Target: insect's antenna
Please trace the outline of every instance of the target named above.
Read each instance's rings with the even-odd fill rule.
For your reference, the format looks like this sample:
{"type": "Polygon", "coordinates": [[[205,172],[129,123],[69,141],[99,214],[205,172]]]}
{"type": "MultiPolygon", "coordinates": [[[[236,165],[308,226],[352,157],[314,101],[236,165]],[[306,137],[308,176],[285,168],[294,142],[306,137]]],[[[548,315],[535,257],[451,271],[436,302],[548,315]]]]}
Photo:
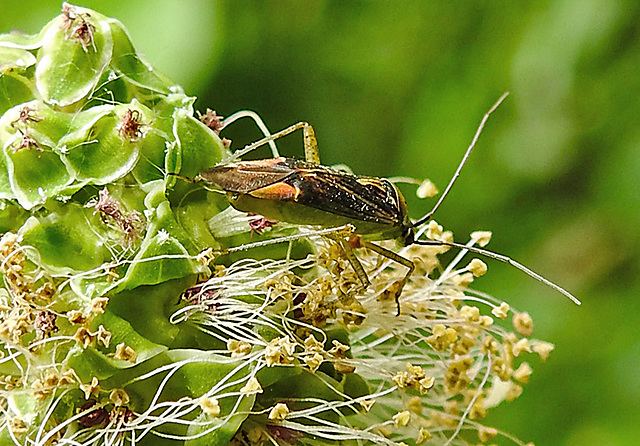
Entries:
{"type": "Polygon", "coordinates": [[[450,191],[461,172],[462,169],[466,163],[483,129],[485,124],[492,112],[496,110],[497,108],[509,94],[509,92],[505,92],[483,117],[471,143],[467,149],[463,157],[449,183],[441,196],[430,212],[429,212],[413,224],[414,227],[420,226],[431,219],[450,191]]]}
{"type": "Polygon", "coordinates": [[[541,282],[564,295],[577,305],[581,305],[580,301],[568,291],[552,282],[520,263],[507,256],[484,249],[453,242],[449,242],[437,240],[415,240],[414,243],[419,245],[430,246],[448,246],[462,250],[466,250],[509,264],[533,278],[541,282]]]}
{"type": "MultiPolygon", "coordinates": [[[[243,110],[235,113],[223,120],[223,129],[233,122],[241,118],[247,117],[253,120],[262,132],[265,138],[269,138],[271,134],[263,121],[258,114],[252,111],[248,110],[243,110]]],[[[276,146],[275,142],[273,140],[269,140],[268,143],[271,149],[273,157],[275,158],[279,157],[279,153],[276,146]]],[[[235,159],[238,157],[234,153],[233,158],[235,159]]]]}

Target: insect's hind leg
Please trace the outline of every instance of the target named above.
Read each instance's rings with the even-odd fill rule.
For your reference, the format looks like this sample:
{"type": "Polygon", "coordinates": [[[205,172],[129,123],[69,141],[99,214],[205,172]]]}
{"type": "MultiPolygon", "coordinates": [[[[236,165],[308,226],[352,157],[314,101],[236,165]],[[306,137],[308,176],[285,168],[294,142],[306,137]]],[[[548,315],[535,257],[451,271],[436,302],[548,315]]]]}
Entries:
{"type": "Polygon", "coordinates": [[[370,282],[368,276],[361,263],[353,251],[348,241],[344,239],[338,240],[334,238],[342,250],[354,270],[360,281],[362,286],[362,291],[364,291],[370,286],[370,282]]]}
{"type": "Polygon", "coordinates": [[[316,164],[320,164],[319,154],[317,142],[313,128],[308,122],[300,122],[271,135],[270,135],[260,140],[250,144],[239,150],[234,153],[229,161],[232,161],[241,157],[245,154],[254,150],[268,143],[271,143],[275,140],[288,135],[299,129],[303,129],[303,140],[305,151],[305,160],[310,163],[316,164]]]}

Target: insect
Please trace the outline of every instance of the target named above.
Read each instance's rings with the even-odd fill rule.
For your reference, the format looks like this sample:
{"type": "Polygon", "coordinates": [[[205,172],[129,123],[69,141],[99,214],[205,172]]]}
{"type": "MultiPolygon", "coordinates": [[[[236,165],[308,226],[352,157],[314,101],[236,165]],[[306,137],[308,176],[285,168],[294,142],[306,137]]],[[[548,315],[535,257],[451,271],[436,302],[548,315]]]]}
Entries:
{"type": "MultiPolygon", "coordinates": [[[[316,235],[326,235],[340,245],[365,290],[370,284],[368,276],[353,250],[364,247],[407,267],[407,274],[393,285],[398,315],[400,311],[399,295],[415,269],[414,262],[373,242],[394,239],[401,245],[443,245],[477,253],[509,264],[567,296],[577,304],[581,304],[572,294],[509,257],[483,249],[452,242],[415,239],[416,228],[429,221],[450,191],[473,149],[488,118],[509,93],[505,93],[484,116],[469,147],[441,197],[428,213],[415,222],[410,219],[405,199],[397,187],[388,179],[355,175],[320,164],[317,142],[312,126],[305,122],[297,123],[273,135],[268,136],[234,153],[235,159],[254,149],[298,130],[303,129],[305,161],[282,157],[249,161],[226,162],[201,171],[192,181],[202,181],[226,192],[230,205],[240,211],[259,214],[270,220],[320,227],[316,235]]],[[[225,250],[231,252],[291,240],[293,236],[253,243],[225,250]]]]}

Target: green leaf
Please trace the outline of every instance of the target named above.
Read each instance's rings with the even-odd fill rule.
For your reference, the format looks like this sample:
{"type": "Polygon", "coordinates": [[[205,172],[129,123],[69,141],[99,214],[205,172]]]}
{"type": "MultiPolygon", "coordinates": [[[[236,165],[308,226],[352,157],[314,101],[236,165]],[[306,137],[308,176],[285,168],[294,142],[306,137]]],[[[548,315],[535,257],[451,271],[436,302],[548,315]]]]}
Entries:
{"type": "MultiPolygon", "coordinates": [[[[30,217],[19,231],[23,237],[23,243],[34,247],[39,254],[31,260],[53,273],[72,273],[76,271],[85,271],[98,267],[104,262],[110,260],[110,254],[103,243],[96,228],[89,224],[90,211],[72,203],[67,203],[63,208],[44,217],[30,217]]],[[[27,254],[30,255],[31,251],[27,249],[27,254]]]]}
{"type": "Polygon", "coordinates": [[[166,135],[156,129],[153,122],[144,139],[140,144],[140,158],[132,172],[136,179],[141,183],[145,183],[164,178],[163,167],[167,140],[166,135]]]}
{"type": "Polygon", "coordinates": [[[0,75],[0,113],[3,113],[15,105],[23,103],[33,98],[33,93],[31,89],[32,82],[25,78],[16,74],[3,73],[5,74],[0,75]]]}
{"type": "MultiPolygon", "coordinates": [[[[18,227],[22,225],[29,215],[21,206],[3,201],[0,204],[0,233],[3,233],[14,230],[18,227]]],[[[0,180],[3,178],[0,174],[0,180]]],[[[0,173],[2,168],[0,166],[0,173]]]]}
{"type": "Polygon", "coordinates": [[[18,202],[27,210],[31,209],[37,205],[43,203],[49,198],[55,195],[71,182],[72,178],[65,165],[60,159],[58,155],[50,151],[40,151],[33,148],[29,149],[25,148],[16,152],[10,149],[4,151],[11,188],[18,202]]]}
{"type": "Polygon", "coordinates": [[[0,47],[11,48],[17,48],[27,50],[34,50],[42,46],[42,43],[44,36],[49,29],[57,24],[57,18],[47,23],[39,33],[31,35],[25,34],[19,31],[15,31],[4,34],[0,34],[0,47]]]}
{"type": "Polygon", "coordinates": [[[74,146],[70,145],[77,135],[64,139],[66,151],[64,158],[79,180],[87,180],[95,184],[106,184],[124,176],[135,166],[139,153],[138,144],[122,138],[117,128],[121,120],[114,114],[110,113],[100,117],[91,127],[86,139],[83,143],[77,142],[74,146]]]}
{"type": "Polygon", "coordinates": [[[109,310],[118,316],[128,321],[137,332],[144,333],[146,338],[156,343],[169,346],[182,329],[182,325],[172,324],[169,319],[171,315],[178,307],[180,296],[187,288],[195,283],[195,276],[189,276],[184,278],[166,281],[155,285],[142,286],[115,294],[109,300],[109,310]]]}
{"type": "Polygon", "coordinates": [[[113,112],[114,107],[110,105],[104,105],[93,107],[85,111],[72,113],[66,113],[55,110],[42,101],[38,100],[33,100],[26,102],[21,102],[5,113],[0,120],[0,139],[5,146],[9,138],[15,139],[26,133],[36,140],[40,146],[44,146],[55,149],[57,153],[64,154],[72,147],[85,143],[96,121],[103,116],[113,112]],[[26,111],[29,117],[25,120],[23,116],[26,111]]]}
{"type": "Polygon", "coordinates": [[[0,199],[15,199],[16,197],[12,189],[11,188],[11,184],[9,178],[7,161],[3,153],[0,157],[0,199]]]}
{"type": "Polygon", "coordinates": [[[23,71],[36,63],[36,57],[30,52],[20,48],[11,48],[0,46],[0,73],[4,73],[15,70],[23,71]]]}
{"type": "Polygon", "coordinates": [[[63,28],[64,18],[60,16],[54,20],[54,25],[49,27],[43,38],[43,44],[38,53],[38,61],[36,65],[36,86],[42,97],[46,102],[54,105],[63,106],[73,104],[86,97],[95,89],[101,76],[111,59],[113,47],[113,43],[109,24],[103,16],[93,11],[77,7],[76,12],[77,16],[83,14],[90,29],[86,35],[85,45],[73,34],[74,28],[70,30],[68,35],[63,28]]]}
{"type": "Polygon", "coordinates": [[[188,111],[182,108],[177,108],[174,114],[174,135],[179,147],[180,159],[179,171],[182,175],[193,177],[202,170],[213,166],[221,160],[223,151],[225,150],[221,140],[218,135],[198,120],[193,118],[188,111]]]}
{"type": "Polygon", "coordinates": [[[159,181],[157,187],[151,190],[145,199],[145,204],[149,211],[149,222],[144,240],[124,279],[123,289],[132,289],[141,285],[149,285],[206,271],[205,267],[195,262],[185,245],[195,251],[195,247],[187,235],[176,221],[170,206],[164,195],[163,181],[159,181]]]}

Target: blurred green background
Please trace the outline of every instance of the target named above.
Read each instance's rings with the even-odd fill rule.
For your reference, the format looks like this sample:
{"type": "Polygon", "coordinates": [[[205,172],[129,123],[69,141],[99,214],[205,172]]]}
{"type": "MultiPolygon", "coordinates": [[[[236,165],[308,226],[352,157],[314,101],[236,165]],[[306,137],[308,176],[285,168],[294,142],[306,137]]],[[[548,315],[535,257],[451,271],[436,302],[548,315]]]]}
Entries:
{"type": "MultiPolygon", "coordinates": [[[[463,242],[470,231],[490,228],[494,233],[490,249],[512,256],[575,293],[584,303],[579,308],[548,288],[508,266],[488,260],[490,273],[474,285],[534,316],[536,337],[556,343],[556,350],[544,365],[535,362],[532,380],[519,400],[496,409],[487,422],[539,445],[636,445],[640,434],[640,314],[638,253],[640,221],[640,5],[636,0],[545,0],[533,2],[278,1],[133,0],[87,1],[81,4],[122,20],[148,61],[199,98],[196,105],[203,112],[208,106],[225,116],[243,108],[258,111],[273,132],[303,119],[315,125],[324,164],[347,163],[357,174],[428,177],[444,189],[487,108],[507,89],[512,94],[491,118],[457,185],[435,217],[463,242]]],[[[18,29],[35,33],[61,9],[58,1],[1,0],[0,32],[18,29]]],[[[250,122],[238,122],[224,132],[238,148],[260,136],[250,122]]],[[[278,143],[284,154],[303,157],[300,134],[278,143]]],[[[419,201],[409,186],[406,190],[414,218],[427,211],[434,201],[419,201]]]]}

